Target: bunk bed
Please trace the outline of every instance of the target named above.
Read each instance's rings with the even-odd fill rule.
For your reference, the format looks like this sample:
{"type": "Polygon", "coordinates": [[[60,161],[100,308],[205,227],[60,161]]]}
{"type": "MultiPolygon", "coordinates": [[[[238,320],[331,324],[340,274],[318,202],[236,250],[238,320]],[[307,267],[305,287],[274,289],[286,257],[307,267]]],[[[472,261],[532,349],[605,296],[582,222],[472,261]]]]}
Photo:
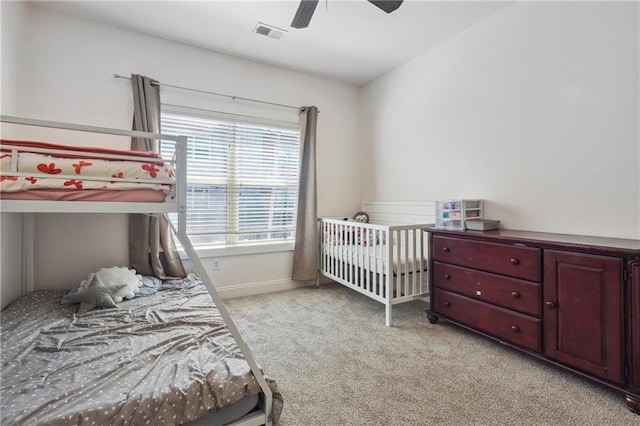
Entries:
{"type": "Polygon", "coordinates": [[[1,144],[0,212],[23,214],[24,254],[23,283],[15,283],[28,291],[2,311],[2,424],[123,424],[268,425],[277,422],[283,403],[275,381],[265,376],[231,318],[186,233],[186,137],[20,118],[2,115],[0,122],[81,132],[170,141],[176,144],[174,158],[162,158],[162,153],[144,153],[3,140],[1,144]],[[178,219],[174,232],[196,271],[185,279],[165,281],[155,295],[122,301],[114,308],[93,310],[79,315],[72,306],[60,304],[60,300],[68,291],[36,290],[33,272],[33,213],[139,213],[165,215],[176,212],[178,219]],[[114,165],[132,164],[147,175],[112,173],[114,165]],[[80,174],[88,163],[102,172],[80,174]]]}

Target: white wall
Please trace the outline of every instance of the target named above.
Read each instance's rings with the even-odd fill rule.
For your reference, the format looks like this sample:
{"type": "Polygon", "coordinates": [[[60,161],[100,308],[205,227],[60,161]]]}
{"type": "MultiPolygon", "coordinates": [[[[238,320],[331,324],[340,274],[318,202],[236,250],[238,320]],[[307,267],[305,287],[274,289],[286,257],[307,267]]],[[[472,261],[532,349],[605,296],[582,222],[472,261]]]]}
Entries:
{"type": "MultiPolygon", "coordinates": [[[[20,59],[20,44],[19,40],[23,35],[24,28],[27,18],[24,8],[5,7],[6,2],[0,2],[0,49],[2,56],[0,63],[0,93],[2,100],[0,104],[0,113],[4,113],[5,99],[7,105],[15,104],[18,96],[16,89],[18,74],[18,63],[20,59]]],[[[21,239],[22,223],[20,215],[3,213],[0,217],[0,268],[0,283],[11,283],[7,286],[0,286],[0,307],[4,307],[9,302],[19,296],[22,289],[22,282],[21,273],[22,265],[21,261],[22,249],[21,239]]]]}
{"type": "Polygon", "coordinates": [[[363,91],[363,120],[374,168],[368,176],[364,199],[395,200],[426,200],[444,198],[483,198],[487,200],[487,217],[500,219],[507,228],[640,239],[639,56],[638,3],[574,2],[518,2],[366,86],[363,91]]]}
{"type": "MultiPolygon", "coordinates": [[[[210,51],[87,21],[50,11],[39,6],[19,3],[2,6],[28,14],[23,32],[5,30],[6,21],[2,21],[3,35],[19,38],[20,49],[14,72],[18,78],[12,85],[19,97],[2,100],[3,114],[130,129],[133,109],[130,82],[113,78],[114,73],[125,74],[136,73],[150,76],[162,82],[216,92],[292,105],[317,105],[321,111],[318,122],[318,167],[319,215],[336,215],[358,210],[363,190],[358,122],[359,91],[356,87],[296,72],[216,53],[210,51]]],[[[69,287],[100,266],[127,264],[126,216],[122,215],[101,215],[38,215],[36,222],[36,281],[41,288],[69,287]]],[[[249,286],[253,283],[262,289],[267,282],[282,287],[290,284],[292,252],[223,258],[221,270],[212,275],[216,286],[249,286]]],[[[252,112],[259,115],[297,120],[297,112],[269,109],[258,110],[255,106],[162,88],[161,97],[165,103],[184,103],[214,109],[233,109],[237,112],[252,112]]],[[[79,140],[35,130],[33,138],[45,138],[58,142],[87,143],[79,140]]],[[[117,141],[115,146],[125,148],[127,141],[117,141]]],[[[3,272],[7,262],[2,257],[3,272]]]]}
{"type": "MultiPolygon", "coordinates": [[[[317,105],[321,109],[318,132],[319,215],[337,216],[358,210],[361,200],[428,200],[453,197],[486,198],[488,216],[501,219],[507,228],[634,238],[640,238],[640,153],[638,129],[638,4],[519,2],[418,57],[362,89],[319,78],[81,20],[22,2],[2,2],[2,89],[0,105],[4,114],[126,128],[131,125],[132,105],[129,82],[113,79],[112,74],[141,73],[169,83],[295,105],[317,105]],[[362,109],[362,118],[353,112],[362,109]]],[[[99,267],[127,263],[126,217],[117,215],[54,215],[37,218],[37,281],[41,287],[68,287],[99,267]]],[[[283,288],[290,284],[291,253],[271,253],[222,258],[222,270],[211,273],[216,284],[226,295],[253,289],[283,288]]],[[[2,213],[2,307],[13,298],[19,277],[20,217],[2,213]]],[[[253,107],[162,89],[163,101],[246,111],[253,107]]],[[[36,130],[33,134],[62,142],[85,143],[77,139],[36,130]]],[[[285,112],[265,109],[264,115],[281,115],[285,112]]],[[[17,130],[3,128],[3,135],[13,135],[17,130]]],[[[127,142],[119,140],[114,146],[125,147],[127,142]]]]}

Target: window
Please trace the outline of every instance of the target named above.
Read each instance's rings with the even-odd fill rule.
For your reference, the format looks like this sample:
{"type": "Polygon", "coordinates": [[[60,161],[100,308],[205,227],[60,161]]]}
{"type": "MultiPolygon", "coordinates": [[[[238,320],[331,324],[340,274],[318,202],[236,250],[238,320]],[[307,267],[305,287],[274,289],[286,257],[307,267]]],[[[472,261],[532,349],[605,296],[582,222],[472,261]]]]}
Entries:
{"type": "MultiPolygon", "coordinates": [[[[162,133],[184,135],[188,137],[187,170],[187,232],[194,245],[237,245],[259,242],[291,241],[294,237],[295,229],[299,166],[299,132],[296,125],[273,124],[237,122],[222,118],[206,118],[162,112],[162,133]]],[[[170,144],[162,145],[163,154],[173,154],[170,144]]]]}

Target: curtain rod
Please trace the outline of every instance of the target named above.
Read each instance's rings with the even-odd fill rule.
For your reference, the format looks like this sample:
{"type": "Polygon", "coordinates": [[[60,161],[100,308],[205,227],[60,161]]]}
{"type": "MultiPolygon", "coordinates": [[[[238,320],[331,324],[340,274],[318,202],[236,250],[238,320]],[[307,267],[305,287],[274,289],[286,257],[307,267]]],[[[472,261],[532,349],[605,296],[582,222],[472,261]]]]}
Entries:
{"type": "Polygon", "coordinates": [[[258,117],[249,115],[219,111],[203,108],[193,107],[182,105],[173,104],[161,102],[161,106],[165,107],[174,108],[181,109],[179,110],[185,109],[197,111],[202,111],[208,113],[221,114],[225,116],[231,116],[240,117],[246,119],[252,119],[267,120],[271,122],[279,122],[293,125],[297,125],[300,123],[297,121],[275,120],[263,117],[258,117]]]}
{"type": "MultiPolygon", "coordinates": [[[[158,82],[157,84],[161,86],[169,87],[184,90],[196,92],[213,95],[225,97],[229,98],[233,100],[241,100],[263,104],[281,107],[294,109],[299,111],[303,108],[295,106],[270,102],[230,95],[213,92],[190,88],[179,86],[163,83],[158,82]]],[[[119,79],[124,79],[131,80],[131,77],[122,76],[118,74],[114,74],[114,78],[119,79]]]]}

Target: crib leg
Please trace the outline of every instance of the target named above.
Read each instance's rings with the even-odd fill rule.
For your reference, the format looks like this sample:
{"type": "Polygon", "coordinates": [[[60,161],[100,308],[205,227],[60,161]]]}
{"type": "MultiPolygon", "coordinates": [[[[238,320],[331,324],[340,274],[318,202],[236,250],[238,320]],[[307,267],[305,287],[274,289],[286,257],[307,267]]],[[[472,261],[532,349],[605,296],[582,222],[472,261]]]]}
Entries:
{"type": "Polygon", "coordinates": [[[391,311],[392,306],[390,303],[385,305],[385,314],[386,312],[385,325],[388,327],[390,327],[392,318],[391,311]]]}

